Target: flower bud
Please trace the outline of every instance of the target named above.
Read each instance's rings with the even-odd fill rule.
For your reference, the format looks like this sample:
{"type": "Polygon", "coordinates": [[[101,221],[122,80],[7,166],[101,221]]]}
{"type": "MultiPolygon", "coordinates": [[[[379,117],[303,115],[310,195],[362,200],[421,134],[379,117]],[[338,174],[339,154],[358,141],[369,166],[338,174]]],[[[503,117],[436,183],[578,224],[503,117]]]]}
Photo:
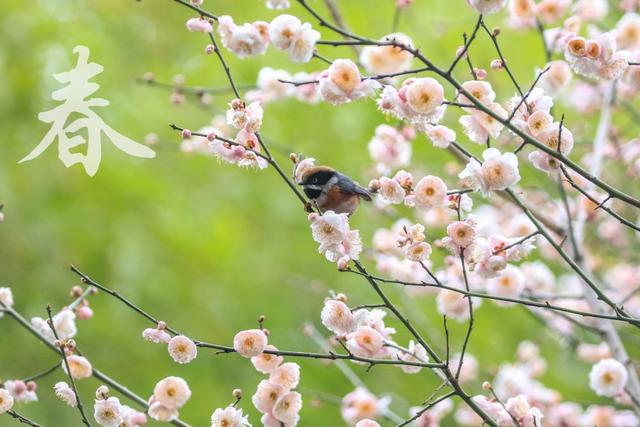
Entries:
{"type": "Polygon", "coordinates": [[[105,400],[109,398],[109,389],[106,385],[101,385],[96,391],[95,396],[96,394],[96,399],[101,400],[105,400]]]}
{"type": "Polygon", "coordinates": [[[233,393],[233,397],[239,400],[240,399],[242,398],[242,390],[240,389],[234,389],[232,395],[233,393]]]}
{"type": "Polygon", "coordinates": [[[191,138],[192,134],[190,130],[188,129],[183,129],[182,132],[182,137],[183,139],[187,139],[191,138]]]}

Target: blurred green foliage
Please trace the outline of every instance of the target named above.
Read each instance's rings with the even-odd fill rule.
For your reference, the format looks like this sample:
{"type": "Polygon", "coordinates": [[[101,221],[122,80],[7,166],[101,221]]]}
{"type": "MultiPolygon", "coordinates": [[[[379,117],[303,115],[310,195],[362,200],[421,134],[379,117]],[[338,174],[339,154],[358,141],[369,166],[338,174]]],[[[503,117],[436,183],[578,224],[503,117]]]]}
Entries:
{"type": "MultiPolygon", "coordinates": [[[[170,82],[175,74],[184,74],[188,84],[224,87],[226,78],[214,56],[205,56],[206,37],[185,31],[184,22],[194,14],[171,1],[43,0],[31,2],[1,2],[0,7],[0,76],[0,114],[3,133],[0,160],[0,202],[5,204],[6,221],[0,225],[0,284],[13,287],[17,309],[28,317],[44,316],[47,302],[59,309],[69,302],[68,289],[79,281],[67,268],[71,262],[100,282],[115,289],[176,328],[202,340],[228,344],[237,330],[255,327],[258,315],[265,314],[273,343],[282,349],[319,350],[300,330],[304,321],[319,324],[319,312],[329,289],[349,294],[352,303],[375,303],[375,296],[363,280],[338,272],[318,254],[305,217],[297,201],[272,171],[248,171],[178,151],[179,135],[167,127],[170,122],[196,130],[224,110],[230,96],[218,95],[211,106],[202,106],[192,97],[184,106],[171,105],[168,91],[135,84],[136,78],[151,70],[160,81],[170,82]],[[51,75],[74,66],[72,48],[80,43],[91,48],[91,59],[103,65],[106,71],[95,79],[102,87],[96,95],[112,101],[98,113],[116,130],[139,141],[152,132],[159,134],[156,160],[131,158],[103,140],[101,170],[90,179],[79,165],[67,170],[57,158],[55,145],[34,161],[17,165],[49,129],[36,115],[57,105],[49,94],[60,86],[51,75]]],[[[231,403],[233,388],[242,388],[247,398],[242,404],[256,426],[260,420],[249,399],[262,377],[247,360],[202,349],[195,362],[182,367],[172,362],[164,347],[143,342],[139,334],[149,324],[109,296],[99,295],[90,300],[96,316],[79,324],[78,345],[95,365],[146,398],[158,380],[169,375],[184,376],[195,393],[180,415],[193,426],[205,426],[213,409],[231,403]]],[[[385,121],[370,101],[336,107],[308,105],[288,100],[267,105],[263,131],[284,166],[290,151],[302,152],[366,182],[372,173],[366,145],[377,125],[385,121]]],[[[526,338],[540,344],[550,363],[543,380],[571,400],[587,404],[595,400],[587,385],[588,366],[575,360],[571,352],[520,308],[500,309],[487,302],[479,309],[470,349],[483,366],[483,379],[490,379],[499,362],[512,359],[517,343],[526,338]]],[[[464,32],[472,29],[475,19],[462,0],[452,1],[419,1],[400,17],[400,30],[410,34],[426,55],[440,65],[450,62],[464,32]]],[[[318,361],[295,360],[302,365],[303,427],[342,425],[337,404],[325,395],[340,397],[354,389],[338,370],[318,361]]],[[[27,377],[52,365],[57,357],[6,317],[0,320],[0,378],[27,377]]],[[[392,367],[378,366],[368,373],[355,364],[353,368],[375,393],[391,393],[393,409],[402,416],[425,399],[439,382],[427,371],[408,377],[392,367]]],[[[389,33],[393,11],[392,0],[352,0],[339,2],[353,31],[377,38],[389,33]]],[[[538,35],[508,32],[502,44],[516,76],[528,86],[544,59],[538,35]]],[[[20,412],[48,426],[80,426],[77,413],[56,400],[50,387],[64,376],[60,372],[39,382],[39,403],[17,407],[20,412]]],[[[391,286],[387,292],[406,309],[438,349],[444,346],[441,322],[432,297],[410,298],[391,286]]],[[[262,57],[240,61],[225,51],[238,84],[253,84],[261,66],[298,70],[318,70],[325,67],[320,61],[302,66],[289,63],[284,54],[271,49],[262,57]]],[[[217,14],[232,14],[237,22],[271,19],[277,15],[258,0],[228,1],[205,0],[205,8],[217,14]]],[[[422,135],[414,142],[414,172],[441,173],[452,157],[446,152],[431,148],[422,135]]],[[[367,245],[375,228],[392,223],[366,206],[352,219],[367,245]]],[[[472,50],[472,60],[485,68],[495,56],[484,34],[472,50]]],[[[514,92],[504,74],[493,80],[502,101],[514,92]]],[[[79,382],[82,395],[88,405],[99,383],[92,379],[79,382]]],[[[321,52],[330,59],[352,55],[350,49],[322,47],[321,52]]],[[[464,325],[451,325],[452,343],[458,349],[464,335],[464,325]]],[[[570,125],[588,132],[592,126],[587,119],[570,125]]],[[[528,173],[529,185],[538,185],[540,173],[528,173]]],[[[296,4],[290,12],[311,20],[296,4]]],[[[398,340],[405,343],[410,337],[399,328],[398,340]]],[[[462,63],[457,75],[467,79],[467,71],[462,63]]],[[[489,26],[502,24],[501,18],[489,18],[489,26]]],[[[18,424],[3,416],[0,426],[18,424]]],[[[326,15],[322,1],[310,2],[326,15]]],[[[441,230],[428,230],[431,238],[442,236],[441,230]]],[[[480,393],[480,380],[469,392],[480,393]]],[[[458,115],[446,119],[453,125],[458,115]]]]}

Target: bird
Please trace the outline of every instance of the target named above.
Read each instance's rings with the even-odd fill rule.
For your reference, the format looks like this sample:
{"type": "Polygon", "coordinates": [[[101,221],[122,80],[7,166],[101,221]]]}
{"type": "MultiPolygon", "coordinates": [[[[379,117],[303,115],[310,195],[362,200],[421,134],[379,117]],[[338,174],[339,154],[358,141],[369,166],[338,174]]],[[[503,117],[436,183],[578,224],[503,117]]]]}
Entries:
{"type": "Polygon", "coordinates": [[[343,174],[328,166],[316,165],[303,169],[299,175],[297,184],[302,186],[304,192],[311,201],[320,209],[321,213],[328,211],[332,211],[336,213],[345,213],[350,216],[355,212],[359,205],[361,199],[368,201],[372,200],[370,192],[356,183],[353,179],[343,174]]]}

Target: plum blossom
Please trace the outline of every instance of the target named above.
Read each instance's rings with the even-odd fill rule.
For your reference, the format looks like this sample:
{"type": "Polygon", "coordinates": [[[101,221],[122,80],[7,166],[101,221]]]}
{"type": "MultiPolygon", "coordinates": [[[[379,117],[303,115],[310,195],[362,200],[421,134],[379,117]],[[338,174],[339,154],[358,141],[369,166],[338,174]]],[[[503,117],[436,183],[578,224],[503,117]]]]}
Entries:
{"type": "MultiPolygon", "coordinates": [[[[372,45],[363,47],[360,57],[360,62],[370,74],[391,74],[405,71],[410,68],[413,56],[410,52],[398,46],[386,45],[372,45]]],[[[412,49],[412,41],[407,35],[400,33],[394,33],[385,36],[379,41],[382,43],[388,43],[392,42],[412,49]]]]}
{"type": "Polygon", "coordinates": [[[11,410],[14,404],[14,400],[13,398],[7,390],[0,388],[0,414],[6,413],[7,411],[11,410]]]}
{"type": "Polygon", "coordinates": [[[563,92],[571,82],[573,77],[569,64],[563,60],[553,60],[545,67],[547,70],[540,78],[538,86],[547,94],[551,96],[555,96],[563,92]]]}
{"type": "MultiPolygon", "coordinates": [[[[462,366],[460,369],[459,381],[461,384],[468,383],[477,379],[478,375],[479,363],[477,359],[473,355],[466,353],[462,362],[462,366]]],[[[452,356],[450,360],[450,368],[452,372],[457,372],[461,359],[462,355],[459,353],[452,356]]]]}
{"type": "MultiPolygon", "coordinates": [[[[93,371],[91,364],[88,359],[82,356],[76,355],[70,355],[66,358],[69,366],[70,374],[74,379],[82,379],[90,377],[92,375],[93,371]]],[[[67,372],[66,365],[62,361],[62,367],[65,372],[67,372]]]]}
{"type": "Polygon", "coordinates": [[[599,361],[593,366],[589,375],[589,382],[591,389],[595,391],[597,395],[602,396],[612,397],[623,392],[627,381],[628,375],[626,368],[618,361],[612,358],[608,358],[599,361]]]}
{"type": "Polygon", "coordinates": [[[636,13],[627,13],[619,20],[614,29],[613,32],[617,45],[624,49],[635,50],[640,48],[640,16],[636,13]]]}
{"type": "Polygon", "coordinates": [[[471,158],[465,169],[458,175],[465,185],[476,190],[480,190],[485,197],[495,190],[503,190],[516,183],[520,180],[520,176],[518,168],[518,160],[515,154],[511,153],[507,153],[501,154],[499,150],[495,148],[489,148],[483,151],[483,160],[482,165],[478,160],[471,158]]]}
{"type": "Polygon", "coordinates": [[[605,0],[578,0],[573,8],[575,15],[585,22],[598,21],[604,18],[609,13],[609,3],[605,0]]]}
{"type": "Polygon", "coordinates": [[[356,324],[356,318],[346,304],[341,301],[331,299],[327,299],[324,304],[321,314],[321,320],[323,325],[328,329],[338,335],[345,335],[354,331],[356,324]]]}
{"type": "Polygon", "coordinates": [[[95,400],[94,409],[94,418],[98,424],[104,427],[119,427],[123,421],[122,412],[122,406],[118,398],[114,397],[110,397],[104,400],[100,399],[95,400]]]}
{"type": "MultiPolygon", "coordinates": [[[[411,340],[407,348],[408,352],[400,350],[396,353],[396,357],[400,360],[408,362],[414,362],[427,363],[429,360],[426,349],[422,345],[418,344],[411,340]]],[[[420,366],[402,365],[401,364],[401,368],[405,373],[412,374],[420,372],[422,368],[420,366]]]]}
{"type": "MultiPolygon", "coordinates": [[[[284,357],[277,355],[264,352],[260,354],[251,358],[251,361],[257,371],[267,374],[271,373],[279,366],[283,363],[284,357]]],[[[266,345],[265,350],[273,351],[277,351],[277,348],[271,345],[266,345]]]]}
{"type": "Polygon", "coordinates": [[[580,359],[590,363],[595,363],[603,359],[611,358],[612,356],[609,346],[606,342],[602,342],[599,344],[580,343],[576,350],[577,355],[580,359]]]}
{"type": "Polygon", "coordinates": [[[446,109],[446,104],[444,104],[444,90],[441,84],[436,80],[432,78],[410,78],[404,81],[400,89],[398,90],[392,86],[385,86],[378,100],[378,106],[383,113],[389,114],[399,119],[407,121],[410,125],[414,126],[416,130],[424,132],[431,126],[437,124],[442,118],[446,109]]]}
{"type": "Polygon", "coordinates": [[[315,43],[320,39],[320,33],[312,29],[309,23],[303,23],[297,18],[291,15],[284,14],[277,17],[273,20],[269,26],[269,37],[274,47],[280,50],[288,50],[289,58],[294,62],[309,62],[313,54],[315,47],[315,43]]]}
{"type": "Polygon", "coordinates": [[[249,423],[247,415],[243,415],[243,411],[232,406],[229,406],[223,409],[218,407],[211,416],[211,427],[250,427],[253,426],[249,423]]]}
{"type": "Polygon", "coordinates": [[[412,148],[410,140],[406,137],[406,133],[386,124],[382,124],[376,127],[375,134],[368,144],[368,150],[373,161],[376,162],[376,168],[379,173],[389,173],[395,169],[408,166],[410,162],[412,153],[412,148]]]}
{"type": "Polygon", "coordinates": [[[57,382],[54,386],[55,395],[60,399],[66,404],[71,407],[77,407],[77,401],[76,396],[72,388],[65,382],[57,382]]]}
{"type": "Polygon", "coordinates": [[[580,426],[600,426],[623,427],[637,427],[640,425],[640,421],[636,415],[631,411],[622,410],[618,411],[613,407],[609,406],[591,405],[580,418],[580,426]]]}
{"type": "Polygon", "coordinates": [[[119,427],[138,427],[147,424],[147,417],[145,413],[136,410],[130,407],[125,405],[121,405],[121,413],[123,421],[119,427]]]}
{"type": "Polygon", "coordinates": [[[255,101],[247,105],[239,99],[235,99],[229,103],[230,108],[226,112],[227,124],[237,129],[243,129],[254,133],[258,131],[262,125],[263,111],[259,101],[255,101]]]}
{"type": "MultiPolygon", "coordinates": [[[[489,138],[498,138],[504,126],[494,117],[482,111],[477,110],[473,110],[471,114],[462,116],[458,119],[463,128],[464,132],[471,141],[478,144],[485,144],[489,138]]],[[[495,114],[504,119],[507,119],[507,112],[497,103],[491,103],[486,107],[495,114]]]]}
{"type": "Polygon", "coordinates": [[[513,0],[508,3],[508,11],[509,15],[508,20],[508,25],[513,28],[518,29],[527,28],[531,28],[536,25],[537,9],[536,4],[534,0],[513,0]]]}
{"type": "Polygon", "coordinates": [[[456,139],[456,132],[449,128],[445,126],[441,125],[437,125],[433,126],[426,126],[425,133],[432,143],[434,147],[443,148],[448,148],[451,142],[454,142],[456,139]]]}
{"type": "Polygon", "coordinates": [[[508,104],[508,109],[513,115],[512,124],[524,133],[534,136],[541,132],[550,128],[553,122],[553,118],[549,113],[553,105],[552,97],[545,95],[543,88],[533,88],[526,97],[525,101],[522,103],[522,97],[518,96],[512,97],[508,104]]]}
{"type": "MultiPolygon", "coordinates": [[[[573,134],[568,129],[563,126],[561,127],[559,122],[555,122],[549,126],[545,125],[535,136],[537,140],[553,150],[558,150],[561,154],[566,155],[570,153],[574,145],[573,134]]],[[[545,172],[554,172],[558,170],[560,166],[560,162],[555,158],[548,154],[540,150],[534,150],[529,154],[528,158],[536,168],[545,172]]]]}
{"type": "MultiPolygon", "coordinates": [[[[77,333],[77,328],[75,323],[76,315],[72,310],[67,309],[63,309],[53,317],[53,323],[60,340],[67,340],[74,337],[77,333]]],[[[55,340],[55,337],[47,321],[39,317],[33,317],[31,321],[32,326],[37,329],[40,334],[47,338],[52,344],[55,340]]]]}
{"type": "Polygon", "coordinates": [[[349,335],[346,344],[347,348],[354,354],[365,357],[375,357],[379,355],[384,346],[384,337],[376,330],[368,326],[359,326],[355,332],[349,335]]]}
{"type": "Polygon", "coordinates": [[[357,260],[362,250],[362,245],[358,230],[350,230],[347,213],[337,214],[332,211],[326,211],[322,215],[310,214],[309,219],[311,223],[312,234],[315,241],[320,244],[319,252],[324,254],[327,259],[332,262],[338,262],[339,265],[345,264],[352,260],[357,260]]]}
{"type": "Polygon", "coordinates": [[[262,67],[259,72],[256,85],[258,89],[247,91],[245,98],[250,102],[258,101],[261,105],[288,97],[293,95],[295,91],[294,86],[284,83],[279,80],[288,81],[294,79],[288,71],[279,69],[274,69],[270,67],[262,67]]]}
{"type": "Polygon", "coordinates": [[[245,358],[251,358],[260,355],[265,349],[267,345],[267,336],[264,331],[257,329],[251,329],[238,332],[234,337],[233,344],[235,351],[245,358]]]}
{"type": "Polygon", "coordinates": [[[342,398],[341,411],[342,418],[350,425],[354,425],[358,422],[364,419],[375,419],[382,415],[386,412],[390,400],[387,398],[379,399],[364,388],[358,388],[342,398]]]}
{"type": "Polygon", "coordinates": [[[375,421],[368,419],[365,419],[361,420],[355,424],[355,427],[380,427],[380,424],[375,421]]]}
{"type": "Polygon", "coordinates": [[[319,77],[319,83],[320,94],[323,100],[331,104],[335,105],[347,103],[365,97],[371,97],[379,86],[377,81],[370,79],[363,80],[358,69],[357,65],[348,59],[336,59],[327,70],[321,73],[319,77]]]}
{"type": "Polygon", "coordinates": [[[242,25],[236,25],[231,16],[223,15],[218,18],[218,33],[221,37],[222,45],[242,59],[247,57],[261,55],[265,53],[269,44],[269,34],[271,30],[269,24],[265,22],[259,21],[252,23],[246,23],[242,25]]]}
{"type": "Polygon", "coordinates": [[[302,406],[302,399],[300,393],[294,391],[290,391],[279,397],[273,408],[272,413],[275,418],[283,423],[290,423],[295,424],[299,419],[299,412],[302,406]]]}
{"type": "Polygon", "coordinates": [[[450,318],[460,322],[467,320],[469,317],[469,307],[468,300],[463,293],[447,289],[443,289],[438,292],[437,298],[436,296],[437,309],[439,313],[445,315],[450,318]]]}
{"type": "Polygon", "coordinates": [[[406,194],[404,190],[398,181],[385,177],[381,177],[378,182],[379,182],[379,188],[377,193],[381,201],[386,204],[401,204],[404,200],[406,194]]]}
{"type": "Polygon", "coordinates": [[[171,339],[168,344],[168,352],[174,361],[180,364],[185,364],[190,362],[196,358],[197,354],[197,347],[193,341],[187,337],[179,334],[171,339]]]}
{"type": "Polygon", "coordinates": [[[268,380],[262,380],[258,385],[256,392],[252,397],[252,402],[259,411],[263,413],[271,413],[273,407],[279,398],[288,391],[282,386],[268,380]]]}
{"type": "Polygon", "coordinates": [[[168,344],[171,339],[171,335],[165,330],[166,324],[161,321],[156,328],[147,328],[143,331],[142,335],[145,340],[157,344],[168,344]]]}
{"type": "Polygon", "coordinates": [[[512,415],[517,421],[519,426],[524,427],[535,427],[541,425],[541,420],[543,417],[542,412],[537,408],[530,405],[527,399],[524,395],[518,395],[518,396],[508,399],[506,403],[506,407],[510,415],[512,415]]]}
{"type": "Polygon", "coordinates": [[[202,18],[191,18],[186,22],[186,26],[189,31],[196,32],[211,33],[213,30],[212,24],[208,21],[210,20],[200,17],[202,18]]]}
{"type": "Polygon", "coordinates": [[[279,385],[285,390],[290,390],[294,388],[298,385],[300,378],[300,367],[297,363],[291,362],[286,362],[281,365],[271,372],[269,377],[269,381],[273,384],[279,385]]]}
{"type": "Polygon", "coordinates": [[[411,206],[428,209],[443,206],[445,203],[447,194],[447,187],[443,180],[436,176],[429,175],[422,178],[416,185],[413,193],[405,198],[405,203],[411,206]]]}
{"type": "MultiPolygon", "coordinates": [[[[487,292],[492,295],[509,298],[518,298],[524,289],[525,283],[525,277],[518,267],[507,265],[505,269],[501,271],[500,276],[487,280],[487,292]]],[[[505,306],[509,306],[513,304],[505,301],[494,300],[493,302],[498,305],[505,306]]]]}
{"type": "Polygon", "coordinates": [[[477,224],[476,220],[474,216],[470,216],[463,221],[455,221],[447,226],[447,236],[442,240],[442,244],[454,255],[459,255],[462,251],[464,249],[472,246],[476,237],[476,232],[475,228],[477,224]]]}
{"type": "Polygon", "coordinates": [[[154,388],[150,402],[159,404],[170,410],[179,409],[188,401],[191,396],[191,391],[185,380],[179,377],[169,376],[158,382],[154,388]]]}
{"type": "Polygon", "coordinates": [[[587,40],[581,37],[574,37],[569,40],[565,49],[565,57],[574,72],[593,79],[614,80],[622,76],[628,67],[629,52],[625,50],[618,50],[616,39],[612,34],[607,32],[600,35],[594,40],[587,40]]]}

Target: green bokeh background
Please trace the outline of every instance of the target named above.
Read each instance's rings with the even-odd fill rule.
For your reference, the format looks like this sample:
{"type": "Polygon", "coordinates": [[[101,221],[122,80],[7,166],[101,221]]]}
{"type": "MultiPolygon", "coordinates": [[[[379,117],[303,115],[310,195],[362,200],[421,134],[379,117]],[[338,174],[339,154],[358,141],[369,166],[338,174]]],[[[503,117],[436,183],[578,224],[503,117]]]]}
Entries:
{"type": "MultiPolygon", "coordinates": [[[[348,294],[352,303],[375,303],[375,296],[363,280],[340,273],[319,255],[300,205],[272,171],[246,171],[205,157],[179,152],[179,136],[167,126],[172,122],[194,129],[206,125],[215,113],[221,113],[231,97],[220,94],[208,108],[191,98],[184,106],[171,105],[168,91],[135,84],[135,78],[151,70],[159,81],[169,81],[180,72],[190,85],[225,86],[225,78],[216,59],[203,53],[207,38],[186,31],[184,23],[193,13],[169,0],[38,0],[0,3],[0,117],[2,132],[0,163],[0,202],[5,204],[6,221],[0,225],[0,284],[13,287],[17,309],[27,317],[44,316],[47,303],[58,309],[69,303],[68,290],[79,281],[67,268],[72,262],[97,280],[119,292],[179,330],[206,341],[229,344],[237,330],[255,327],[258,315],[265,314],[273,343],[283,349],[318,350],[316,344],[301,333],[301,325],[308,321],[318,324],[322,301],[330,289],[348,294]],[[51,74],[69,69],[76,63],[71,49],[80,43],[91,48],[91,59],[105,66],[105,71],[94,80],[102,85],[97,95],[111,101],[111,105],[98,111],[108,124],[125,135],[140,141],[151,131],[159,135],[156,160],[130,158],[103,139],[102,163],[96,176],[90,179],[79,165],[68,169],[58,160],[55,145],[31,163],[17,164],[40,140],[49,127],[37,119],[37,113],[56,106],[49,93],[60,87],[51,74]]],[[[205,426],[213,409],[229,404],[233,388],[245,389],[243,407],[257,426],[260,418],[248,399],[262,377],[247,360],[202,349],[195,362],[181,367],[172,362],[164,347],[145,343],[139,334],[149,324],[106,294],[90,299],[96,316],[79,324],[78,344],[94,365],[146,398],[158,380],[171,374],[185,377],[194,393],[180,417],[195,426],[205,426]]],[[[372,173],[366,146],[376,126],[384,121],[372,102],[359,102],[337,107],[308,105],[288,99],[266,106],[263,134],[273,143],[275,154],[288,169],[287,152],[300,151],[366,182],[372,173]]],[[[511,360],[518,342],[527,338],[541,345],[550,365],[543,381],[571,400],[586,404],[597,401],[587,386],[588,365],[576,361],[572,353],[520,308],[499,309],[487,302],[480,308],[470,350],[480,361],[485,374],[469,391],[478,394],[482,380],[491,378],[500,361],[511,360]]],[[[440,65],[450,61],[464,31],[471,31],[475,20],[463,1],[419,0],[400,20],[400,30],[409,33],[427,56],[440,65]]],[[[354,389],[336,368],[316,361],[295,360],[302,365],[303,427],[343,425],[335,400],[354,389]]],[[[0,379],[26,377],[54,364],[56,356],[6,317],[0,320],[0,379]]],[[[393,395],[392,408],[402,416],[426,398],[438,383],[431,373],[408,376],[391,367],[378,366],[367,374],[362,366],[353,367],[374,393],[393,395]]],[[[339,2],[353,31],[378,38],[389,32],[393,7],[392,0],[352,0],[339,2]]],[[[56,400],[50,388],[64,377],[61,372],[39,381],[39,403],[17,406],[16,410],[48,426],[80,426],[77,413],[56,400]]],[[[544,58],[538,36],[510,32],[503,47],[517,77],[528,85],[544,58]]],[[[302,66],[289,63],[284,53],[270,49],[265,56],[238,61],[225,51],[238,84],[254,84],[259,69],[267,65],[292,71],[323,69],[320,61],[302,66]]],[[[415,317],[417,326],[439,347],[443,346],[441,323],[432,297],[412,299],[391,287],[388,294],[415,317]]],[[[232,14],[237,22],[271,19],[277,15],[258,0],[205,0],[205,8],[217,14],[232,14]]],[[[414,144],[414,172],[439,174],[453,157],[418,137],[414,144]]],[[[391,224],[391,220],[366,207],[352,221],[368,246],[375,228],[391,224]]],[[[486,67],[495,56],[484,35],[472,51],[475,64],[486,67]]],[[[92,379],[80,381],[80,391],[89,407],[98,382],[92,379]]],[[[513,93],[503,74],[494,81],[502,101],[513,93]]],[[[463,325],[451,325],[452,345],[460,347],[464,332],[463,325]]],[[[329,58],[350,57],[349,48],[320,50],[329,58]]],[[[572,127],[590,134],[590,120],[574,120],[572,127]]],[[[527,171],[528,185],[537,185],[543,175],[527,171]]],[[[0,415],[0,427],[17,425],[16,421],[0,415]]],[[[291,13],[310,19],[296,4],[291,13]]],[[[326,15],[322,1],[309,2],[326,15]]],[[[503,18],[491,18],[488,26],[500,25],[503,18]]],[[[406,343],[408,335],[400,330],[398,340],[406,343]]],[[[453,113],[448,121],[455,124],[458,115],[453,113]]],[[[464,66],[457,73],[467,79],[464,66]]]]}

